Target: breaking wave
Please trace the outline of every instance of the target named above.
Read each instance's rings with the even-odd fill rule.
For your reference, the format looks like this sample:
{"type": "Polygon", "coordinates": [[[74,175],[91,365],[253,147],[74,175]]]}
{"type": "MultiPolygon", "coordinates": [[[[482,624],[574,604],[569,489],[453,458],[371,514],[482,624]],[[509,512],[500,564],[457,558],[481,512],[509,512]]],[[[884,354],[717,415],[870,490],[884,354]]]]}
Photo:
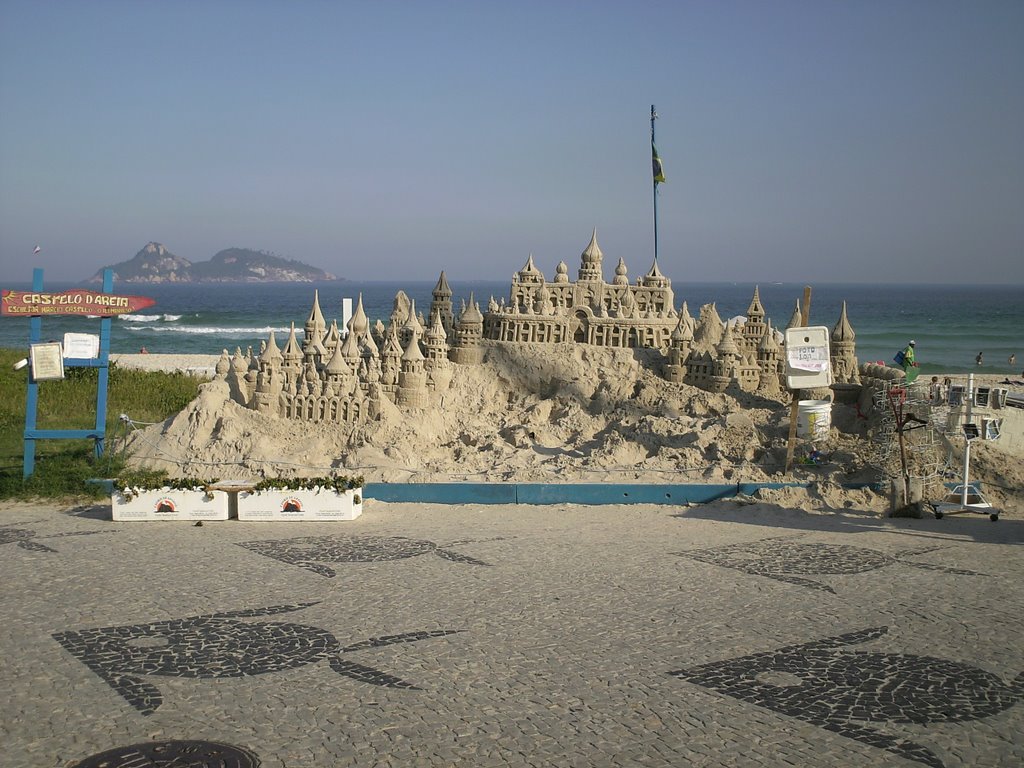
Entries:
{"type": "Polygon", "coordinates": [[[127,325],[124,330],[158,333],[168,333],[190,335],[214,335],[230,337],[241,337],[266,335],[271,332],[288,334],[291,330],[289,326],[277,327],[271,326],[249,327],[194,326],[179,326],[127,325]]]}
{"type": "Polygon", "coordinates": [[[183,315],[166,314],[158,315],[127,314],[118,316],[119,320],[130,322],[155,322],[160,321],[173,322],[181,319],[183,315]]]}

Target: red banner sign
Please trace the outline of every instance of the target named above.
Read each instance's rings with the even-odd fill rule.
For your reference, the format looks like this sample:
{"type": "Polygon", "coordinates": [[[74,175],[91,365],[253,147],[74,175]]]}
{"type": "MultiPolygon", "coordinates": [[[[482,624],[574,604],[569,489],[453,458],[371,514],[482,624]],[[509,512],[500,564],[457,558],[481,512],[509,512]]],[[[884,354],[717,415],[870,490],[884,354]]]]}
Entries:
{"type": "Polygon", "coordinates": [[[155,300],[148,297],[115,295],[80,289],[76,289],[58,293],[31,292],[3,290],[0,305],[0,315],[9,316],[61,315],[108,316],[131,314],[155,304],[155,300]]]}

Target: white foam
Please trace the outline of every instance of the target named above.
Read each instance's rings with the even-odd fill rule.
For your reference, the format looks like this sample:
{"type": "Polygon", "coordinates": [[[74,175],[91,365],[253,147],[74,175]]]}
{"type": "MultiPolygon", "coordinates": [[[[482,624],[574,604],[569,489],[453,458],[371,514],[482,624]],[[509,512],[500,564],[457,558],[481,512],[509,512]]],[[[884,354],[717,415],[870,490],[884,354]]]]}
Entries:
{"type": "Polygon", "coordinates": [[[272,331],[276,333],[290,333],[290,327],[272,327],[268,326],[231,328],[212,326],[154,326],[144,325],[134,326],[130,325],[125,327],[125,330],[140,331],[147,331],[157,333],[171,333],[189,335],[221,335],[229,337],[243,337],[257,335],[267,335],[272,331]]]}
{"type": "Polygon", "coordinates": [[[156,315],[126,314],[117,316],[122,320],[132,322],[150,322],[163,321],[172,322],[180,319],[183,315],[174,315],[170,314],[156,315]]]}

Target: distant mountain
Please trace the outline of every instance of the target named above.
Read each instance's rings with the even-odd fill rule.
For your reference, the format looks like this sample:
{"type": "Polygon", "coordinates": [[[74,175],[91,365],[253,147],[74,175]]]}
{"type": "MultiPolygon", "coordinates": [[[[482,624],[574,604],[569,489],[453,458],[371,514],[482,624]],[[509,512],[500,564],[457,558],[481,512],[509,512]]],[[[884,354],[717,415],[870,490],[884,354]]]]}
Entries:
{"type": "Polygon", "coordinates": [[[150,242],[130,260],[102,268],[86,282],[101,283],[104,268],[113,268],[115,281],[123,283],[304,282],[337,280],[335,276],[321,269],[261,251],[242,248],[231,248],[220,251],[208,262],[193,262],[173,254],[160,243],[150,242]]]}

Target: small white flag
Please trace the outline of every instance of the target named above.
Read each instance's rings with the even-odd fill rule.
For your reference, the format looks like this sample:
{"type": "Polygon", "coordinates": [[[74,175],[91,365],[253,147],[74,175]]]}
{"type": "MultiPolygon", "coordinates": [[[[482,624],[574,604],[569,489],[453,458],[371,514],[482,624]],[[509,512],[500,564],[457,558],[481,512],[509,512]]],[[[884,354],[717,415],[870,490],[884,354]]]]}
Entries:
{"type": "Polygon", "coordinates": [[[33,255],[37,254],[41,252],[41,246],[37,245],[34,249],[33,251],[33,255]]]}

